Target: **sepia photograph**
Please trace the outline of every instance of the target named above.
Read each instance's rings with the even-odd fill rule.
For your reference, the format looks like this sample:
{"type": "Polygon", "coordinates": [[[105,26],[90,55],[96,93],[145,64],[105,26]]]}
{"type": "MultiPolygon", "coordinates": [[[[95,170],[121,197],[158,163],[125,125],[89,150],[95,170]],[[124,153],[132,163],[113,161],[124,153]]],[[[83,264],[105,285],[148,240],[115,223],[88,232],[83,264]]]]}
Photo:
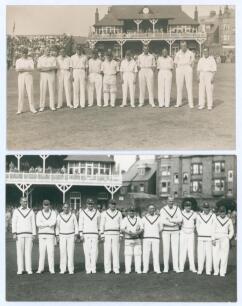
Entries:
{"type": "Polygon", "coordinates": [[[235,6],[227,5],[113,5],[109,6],[61,5],[6,5],[7,75],[7,149],[12,150],[158,150],[234,150],[236,145],[235,72],[235,34],[235,6]]]}
{"type": "Polygon", "coordinates": [[[141,302],[237,302],[237,160],[235,155],[59,155],[28,155],[16,154],[6,156],[5,180],[6,186],[6,301],[118,301],[141,302]]]}

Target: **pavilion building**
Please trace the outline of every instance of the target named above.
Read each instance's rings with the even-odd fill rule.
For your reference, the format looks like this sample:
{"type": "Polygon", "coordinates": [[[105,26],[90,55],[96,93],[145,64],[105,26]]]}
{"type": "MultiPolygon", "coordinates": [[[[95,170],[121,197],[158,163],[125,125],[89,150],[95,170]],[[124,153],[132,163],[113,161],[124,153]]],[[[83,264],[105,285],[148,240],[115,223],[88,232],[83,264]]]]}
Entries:
{"type": "Polygon", "coordinates": [[[89,33],[88,41],[91,48],[95,48],[104,51],[108,49],[112,49],[117,57],[123,57],[127,49],[131,49],[136,54],[140,54],[144,45],[149,45],[151,52],[160,53],[161,49],[166,47],[173,56],[179,49],[181,41],[186,40],[190,49],[201,53],[202,44],[206,41],[206,32],[199,32],[198,12],[196,6],[193,19],[183,11],[181,6],[177,5],[164,5],[156,6],[152,5],[140,6],[134,5],[128,6],[116,5],[109,7],[106,15],[100,20],[99,15],[98,8],[96,8],[94,30],[89,33]]]}

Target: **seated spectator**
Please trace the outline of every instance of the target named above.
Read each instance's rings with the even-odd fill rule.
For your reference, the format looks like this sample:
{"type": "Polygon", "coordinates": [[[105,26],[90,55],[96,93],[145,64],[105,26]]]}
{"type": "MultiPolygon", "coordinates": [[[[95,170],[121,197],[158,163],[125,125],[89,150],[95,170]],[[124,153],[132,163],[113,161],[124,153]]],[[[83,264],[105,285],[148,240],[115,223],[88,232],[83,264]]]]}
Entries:
{"type": "Polygon", "coordinates": [[[64,174],[67,172],[65,167],[64,165],[61,169],[61,173],[64,174]]]}
{"type": "Polygon", "coordinates": [[[52,169],[49,165],[46,170],[46,173],[52,173],[52,169]]]}
{"type": "Polygon", "coordinates": [[[13,172],[13,171],[15,167],[14,163],[11,161],[9,165],[9,172],[13,172]]]}
{"type": "Polygon", "coordinates": [[[29,173],[34,173],[35,171],[34,167],[32,165],[29,170],[29,173]]]}

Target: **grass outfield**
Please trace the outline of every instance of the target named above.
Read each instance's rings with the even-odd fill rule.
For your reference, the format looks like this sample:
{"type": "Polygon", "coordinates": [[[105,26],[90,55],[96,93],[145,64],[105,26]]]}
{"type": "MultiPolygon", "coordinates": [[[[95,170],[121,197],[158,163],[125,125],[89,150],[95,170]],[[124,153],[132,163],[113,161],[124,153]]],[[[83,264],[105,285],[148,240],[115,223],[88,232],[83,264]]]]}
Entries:
{"type": "MultiPolygon", "coordinates": [[[[17,106],[17,74],[12,70],[7,73],[7,147],[14,150],[35,149],[51,149],[112,150],[149,150],[153,149],[160,150],[182,150],[191,149],[196,150],[235,149],[235,64],[221,64],[218,68],[215,84],[214,101],[215,107],[213,111],[193,109],[189,109],[186,99],[183,107],[177,109],[173,107],[166,109],[152,108],[146,104],[144,108],[99,108],[95,106],[91,108],[71,110],[66,108],[53,112],[46,110],[45,112],[34,115],[28,111],[28,106],[26,100],[24,114],[16,116],[17,106]]],[[[35,103],[38,109],[39,97],[39,75],[37,72],[34,77],[35,103]]],[[[193,88],[195,107],[198,102],[198,85],[195,79],[193,88]]],[[[176,95],[175,76],[173,76],[172,95],[172,106],[175,104],[176,95]]],[[[118,94],[117,105],[121,105],[121,87],[120,80],[118,76],[118,94]]],[[[157,94],[157,76],[155,82],[155,94],[157,94]]],[[[138,98],[138,88],[136,88],[136,98],[138,98]]]]}
{"type": "MultiPolygon", "coordinates": [[[[67,274],[63,275],[57,274],[51,275],[47,272],[40,275],[35,274],[31,275],[16,275],[16,249],[14,240],[8,239],[6,245],[6,297],[7,301],[132,301],[187,302],[236,302],[236,247],[231,248],[228,268],[228,272],[225,278],[219,277],[202,275],[200,276],[189,271],[179,274],[173,272],[158,275],[153,273],[138,275],[134,273],[127,275],[123,273],[124,269],[123,258],[123,244],[121,244],[121,272],[119,275],[111,274],[107,275],[103,273],[103,247],[101,243],[99,250],[99,256],[96,275],[86,275],[84,271],[84,258],[82,245],[77,242],[75,250],[75,274],[71,275],[67,274]]],[[[38,262],[38,246],[36,242],[33,249],[33,270],[36,271],[38,262]]],[[[58,264],[59,260],[59,248],[56,247],[55,254],[56,272],[60,271],[59,270],[58,264]]]]}

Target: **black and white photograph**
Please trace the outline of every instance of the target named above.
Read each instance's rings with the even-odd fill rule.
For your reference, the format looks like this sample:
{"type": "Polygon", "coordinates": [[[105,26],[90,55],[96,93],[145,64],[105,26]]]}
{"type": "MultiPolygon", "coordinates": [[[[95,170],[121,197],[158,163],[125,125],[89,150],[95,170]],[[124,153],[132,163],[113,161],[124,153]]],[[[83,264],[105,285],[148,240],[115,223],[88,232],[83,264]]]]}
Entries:
{"type": "Polygon", "coordinates": [[[96,5],[6,5],[7,73],[7,105],[6,109],[7,129],[7,149],[12,150],[152,150],[234,150],[236,137],[235,78],[235,6],[227,5],[112,5],[108,6],[96,5]]]}
{"type": "Polygon", "coordinates": [[[6,156],[5,182],[6,186],[6,301],[111,301],[148,302],[237,302],[237,265],[236,261],[237,239],[237,159],[235,155],[78,155],[32,155],[15,154],[6,156]]]}

